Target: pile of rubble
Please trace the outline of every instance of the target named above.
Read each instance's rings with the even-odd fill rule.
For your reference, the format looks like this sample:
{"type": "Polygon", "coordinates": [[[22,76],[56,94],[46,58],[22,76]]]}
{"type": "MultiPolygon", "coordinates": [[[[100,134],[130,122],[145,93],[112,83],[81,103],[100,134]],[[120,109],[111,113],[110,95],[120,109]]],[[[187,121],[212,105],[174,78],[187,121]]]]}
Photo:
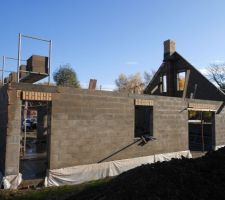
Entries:
{"type": "Polygon", "coordinates": [[[102,199],[140,199],[163,200],[171,199],[176,200],[181,199],[185,200],[200,199],[224,199],[225,195],[225,148],[222,148],[217,151],[208,152],[204,157],[193,159],[174,159],[168,162],[157,163],[144,165],[141,166],[126,172],[113,179],[108,183],[87,189],[69,198],[72,199],[102,199]]]}

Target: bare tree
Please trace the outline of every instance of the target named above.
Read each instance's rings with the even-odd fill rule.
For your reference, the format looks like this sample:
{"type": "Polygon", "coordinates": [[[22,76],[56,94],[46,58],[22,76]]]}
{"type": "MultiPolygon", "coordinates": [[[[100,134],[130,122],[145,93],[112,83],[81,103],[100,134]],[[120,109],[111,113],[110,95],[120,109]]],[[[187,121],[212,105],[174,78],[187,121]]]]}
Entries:
{"type": "Polygon", "coordinates": [[[144,83],[140,74],[141,73],[137,73],[133,75],[130,75],[128,78],[128,86],[129,92],[134,93],[142,93],[144,89],[145,84],[144,83]]]}
{"type": "Polygon", "coordinates": [[[144,81],[146,87],[150,82],[154,76],[156,72],[153,70],[152,70],[149,72],[145,71],[144,74],[144,81]]]}
{"type": "Polygon", "coordinates": [[[133,93],[142,93],[144,89],[145,84],[144,83],[141,77],[140,73],[136,73],[136,74],[128,76],[128,78],[126,75],[122,74],[119,75],[118,79],[115,80],[116,85],[118,90],[121,91],[125,91],[133,93]]]}
{"type": "Polygon", "coordinates": [[[211,64],[209,68],[208,69],[208,75],[209,79],[216,83],[220,88],[220,89],[225,90],[225,63],[221,63],[223,64],[211,64]]]}
{"type": "Polygon", "coordinates": [[[117,88],[119,91],[123,91],[127,90],[128,84],[128,79],[125,74],[120,74],[118,78],[118,79],[115,80],[115,85],[116,83],[117,88]]]}

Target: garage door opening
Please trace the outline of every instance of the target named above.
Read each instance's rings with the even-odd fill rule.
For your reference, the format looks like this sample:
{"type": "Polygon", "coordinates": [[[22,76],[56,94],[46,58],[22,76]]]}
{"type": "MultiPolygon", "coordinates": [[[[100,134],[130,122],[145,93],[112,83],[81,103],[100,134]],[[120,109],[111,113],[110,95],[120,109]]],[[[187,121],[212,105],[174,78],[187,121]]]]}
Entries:
{"type": "Polygon", "coordinates": [[[206,151],[213,150],[213,148],[215,144],[215,113],[210,111],[202,111],[190,110],[188,111],[189,135],[189,149],[193,151],[206,151]]]}

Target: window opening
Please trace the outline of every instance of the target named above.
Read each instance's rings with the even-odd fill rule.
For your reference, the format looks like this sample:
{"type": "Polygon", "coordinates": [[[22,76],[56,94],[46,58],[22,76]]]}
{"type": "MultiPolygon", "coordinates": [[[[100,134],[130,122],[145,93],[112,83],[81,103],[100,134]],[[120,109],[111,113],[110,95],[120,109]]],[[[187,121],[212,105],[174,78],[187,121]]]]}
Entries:
{"type": "Polygon", "coordinates": [[[177,73],[177,90],[179,91],[183,91],[185,86],[185,82],[186,72],[181,72],[177,73]]]}
{"type": "Polygon", "coordinates": [[[153,106],[135,106],[135,137],[141,137],[145,135],[152,136],[153,136],[153,106]]]}

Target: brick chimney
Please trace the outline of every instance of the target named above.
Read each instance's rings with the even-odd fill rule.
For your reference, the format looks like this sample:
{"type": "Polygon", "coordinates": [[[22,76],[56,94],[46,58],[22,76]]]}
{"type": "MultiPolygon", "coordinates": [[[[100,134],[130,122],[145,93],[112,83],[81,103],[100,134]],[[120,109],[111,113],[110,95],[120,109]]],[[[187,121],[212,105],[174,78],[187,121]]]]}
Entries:
{"type": "Polygon", "coordinates": [[[97,80],[95,79],[90,79],[89,84],[89,88],[88,89],[92,91],[96,90],[96,88],[97,80]]]}
{"type": "Polygon", "coordinates": [[[176,45],[175,41],[169,39],[165,41],[164,42],[164,59],[165,59],[171,55],[176,51],[176,45]]]}

